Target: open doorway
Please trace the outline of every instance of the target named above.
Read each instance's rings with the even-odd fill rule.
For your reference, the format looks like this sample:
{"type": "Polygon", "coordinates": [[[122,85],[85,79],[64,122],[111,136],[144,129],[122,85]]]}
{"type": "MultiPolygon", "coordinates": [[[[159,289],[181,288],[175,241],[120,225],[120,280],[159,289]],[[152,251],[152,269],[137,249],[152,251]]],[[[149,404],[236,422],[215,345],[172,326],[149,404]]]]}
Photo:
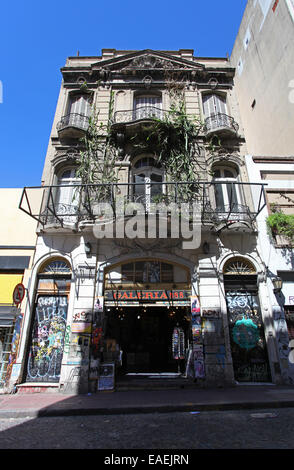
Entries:
{"type": "Polygon", "coordinates": [[[185,352],[188,348],[190,337],[190,321],[189,314],[190,310],[186,307],[171,308],[151,306],[153,307],[121,307],[109,309],[107,317],[106,338],[115,340],[122,352],[122,365],[118,373],[122,375],[133,373],[162,373],[166,372],[177,373],[180,367],[180,372],[184,373],[185,369],[185,358],[179,361],[173,358],[172,343],[173,331],[176,326],[182,328],[184,335],[184,346],[185,352]]]}

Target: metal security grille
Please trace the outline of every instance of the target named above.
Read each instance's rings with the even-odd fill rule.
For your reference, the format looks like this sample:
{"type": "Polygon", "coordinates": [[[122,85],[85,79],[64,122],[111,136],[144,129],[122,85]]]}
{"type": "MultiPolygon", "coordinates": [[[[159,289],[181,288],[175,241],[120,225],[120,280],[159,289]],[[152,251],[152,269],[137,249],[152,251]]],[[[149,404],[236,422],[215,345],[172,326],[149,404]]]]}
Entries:
{"type": "Polygon", "coordinates": [[[11,346],[13,334],[13,326],[11,327],[0,327],[0,389],[4,387],[6,378],[7,368],[9,360],[9,356],[11,351],[11,346]]]}

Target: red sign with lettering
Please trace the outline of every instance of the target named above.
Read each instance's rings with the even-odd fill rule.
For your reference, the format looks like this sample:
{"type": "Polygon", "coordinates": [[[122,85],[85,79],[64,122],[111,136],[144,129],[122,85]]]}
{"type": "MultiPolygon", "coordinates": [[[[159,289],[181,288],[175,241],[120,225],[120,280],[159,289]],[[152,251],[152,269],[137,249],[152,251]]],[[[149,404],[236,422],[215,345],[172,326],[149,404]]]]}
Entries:
{"type": "Polygon", "coordinates": [[[183,290],[168,291],[162,290],[125,290],[112,290],[105,292],[105,299],[109,301],[147,301],[152,302],[173,301],[188,300],[190,297],[190,292],[183,290]]]}

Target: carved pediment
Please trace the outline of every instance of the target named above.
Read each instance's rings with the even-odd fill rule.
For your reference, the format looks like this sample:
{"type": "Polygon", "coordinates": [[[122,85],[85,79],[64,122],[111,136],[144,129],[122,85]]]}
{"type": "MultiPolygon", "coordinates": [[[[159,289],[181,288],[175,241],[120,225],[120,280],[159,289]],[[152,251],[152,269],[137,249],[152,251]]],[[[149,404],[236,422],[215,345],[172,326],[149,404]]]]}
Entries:
{"type": "Polygon", "coordinates": [[[127,71],[142,70],[146,71],[155,70],[159,71],[172,70],[192,71],[203,70],[204,66],[195,62],[168,54],[149,50],[128,54],[99,62],[92,65],[93,70],[96,69],[112,71],[116,70],[127,71]]]}

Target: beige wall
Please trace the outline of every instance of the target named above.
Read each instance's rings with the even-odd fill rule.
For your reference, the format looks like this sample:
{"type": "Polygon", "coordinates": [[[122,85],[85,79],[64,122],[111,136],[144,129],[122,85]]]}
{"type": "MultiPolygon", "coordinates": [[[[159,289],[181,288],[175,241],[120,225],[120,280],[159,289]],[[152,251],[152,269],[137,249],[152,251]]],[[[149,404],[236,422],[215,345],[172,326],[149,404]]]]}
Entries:
{"type": "MultiPolygon", "coordinates": [[[[0,188],[0,209],[1,219],[0,242],[0,246],[35,246],[36,240],[36,226],[37,222],[18,208],[22,193],[22,189],[18,188],[0,188]]],[[[13,255],[26,255],[23,251],[21,253],[14,249],[13,255]]],[[[4,256],[11,253],[4,253],[5,250],[1,249],[0,254],[4,256]]],[[[35,199],[39,197],[36,193],[35,199]]]]}
{"type": "Polygon", "coordinates": [[[237,68],[235,78],[236,90],[249,153],[255,155],[294,155],[294,143],[293,139],[294,121],[294,50],[293,46],[294,36],[294,20],[289,9],[287,0],[280,0],[275,10],[272,9],[274,3],[269,0],[249,0],[244,15],[234,47],[231,58],[231,65],[237,68]],[[257,103],[252,107],[253,100],[257,103]]]}

